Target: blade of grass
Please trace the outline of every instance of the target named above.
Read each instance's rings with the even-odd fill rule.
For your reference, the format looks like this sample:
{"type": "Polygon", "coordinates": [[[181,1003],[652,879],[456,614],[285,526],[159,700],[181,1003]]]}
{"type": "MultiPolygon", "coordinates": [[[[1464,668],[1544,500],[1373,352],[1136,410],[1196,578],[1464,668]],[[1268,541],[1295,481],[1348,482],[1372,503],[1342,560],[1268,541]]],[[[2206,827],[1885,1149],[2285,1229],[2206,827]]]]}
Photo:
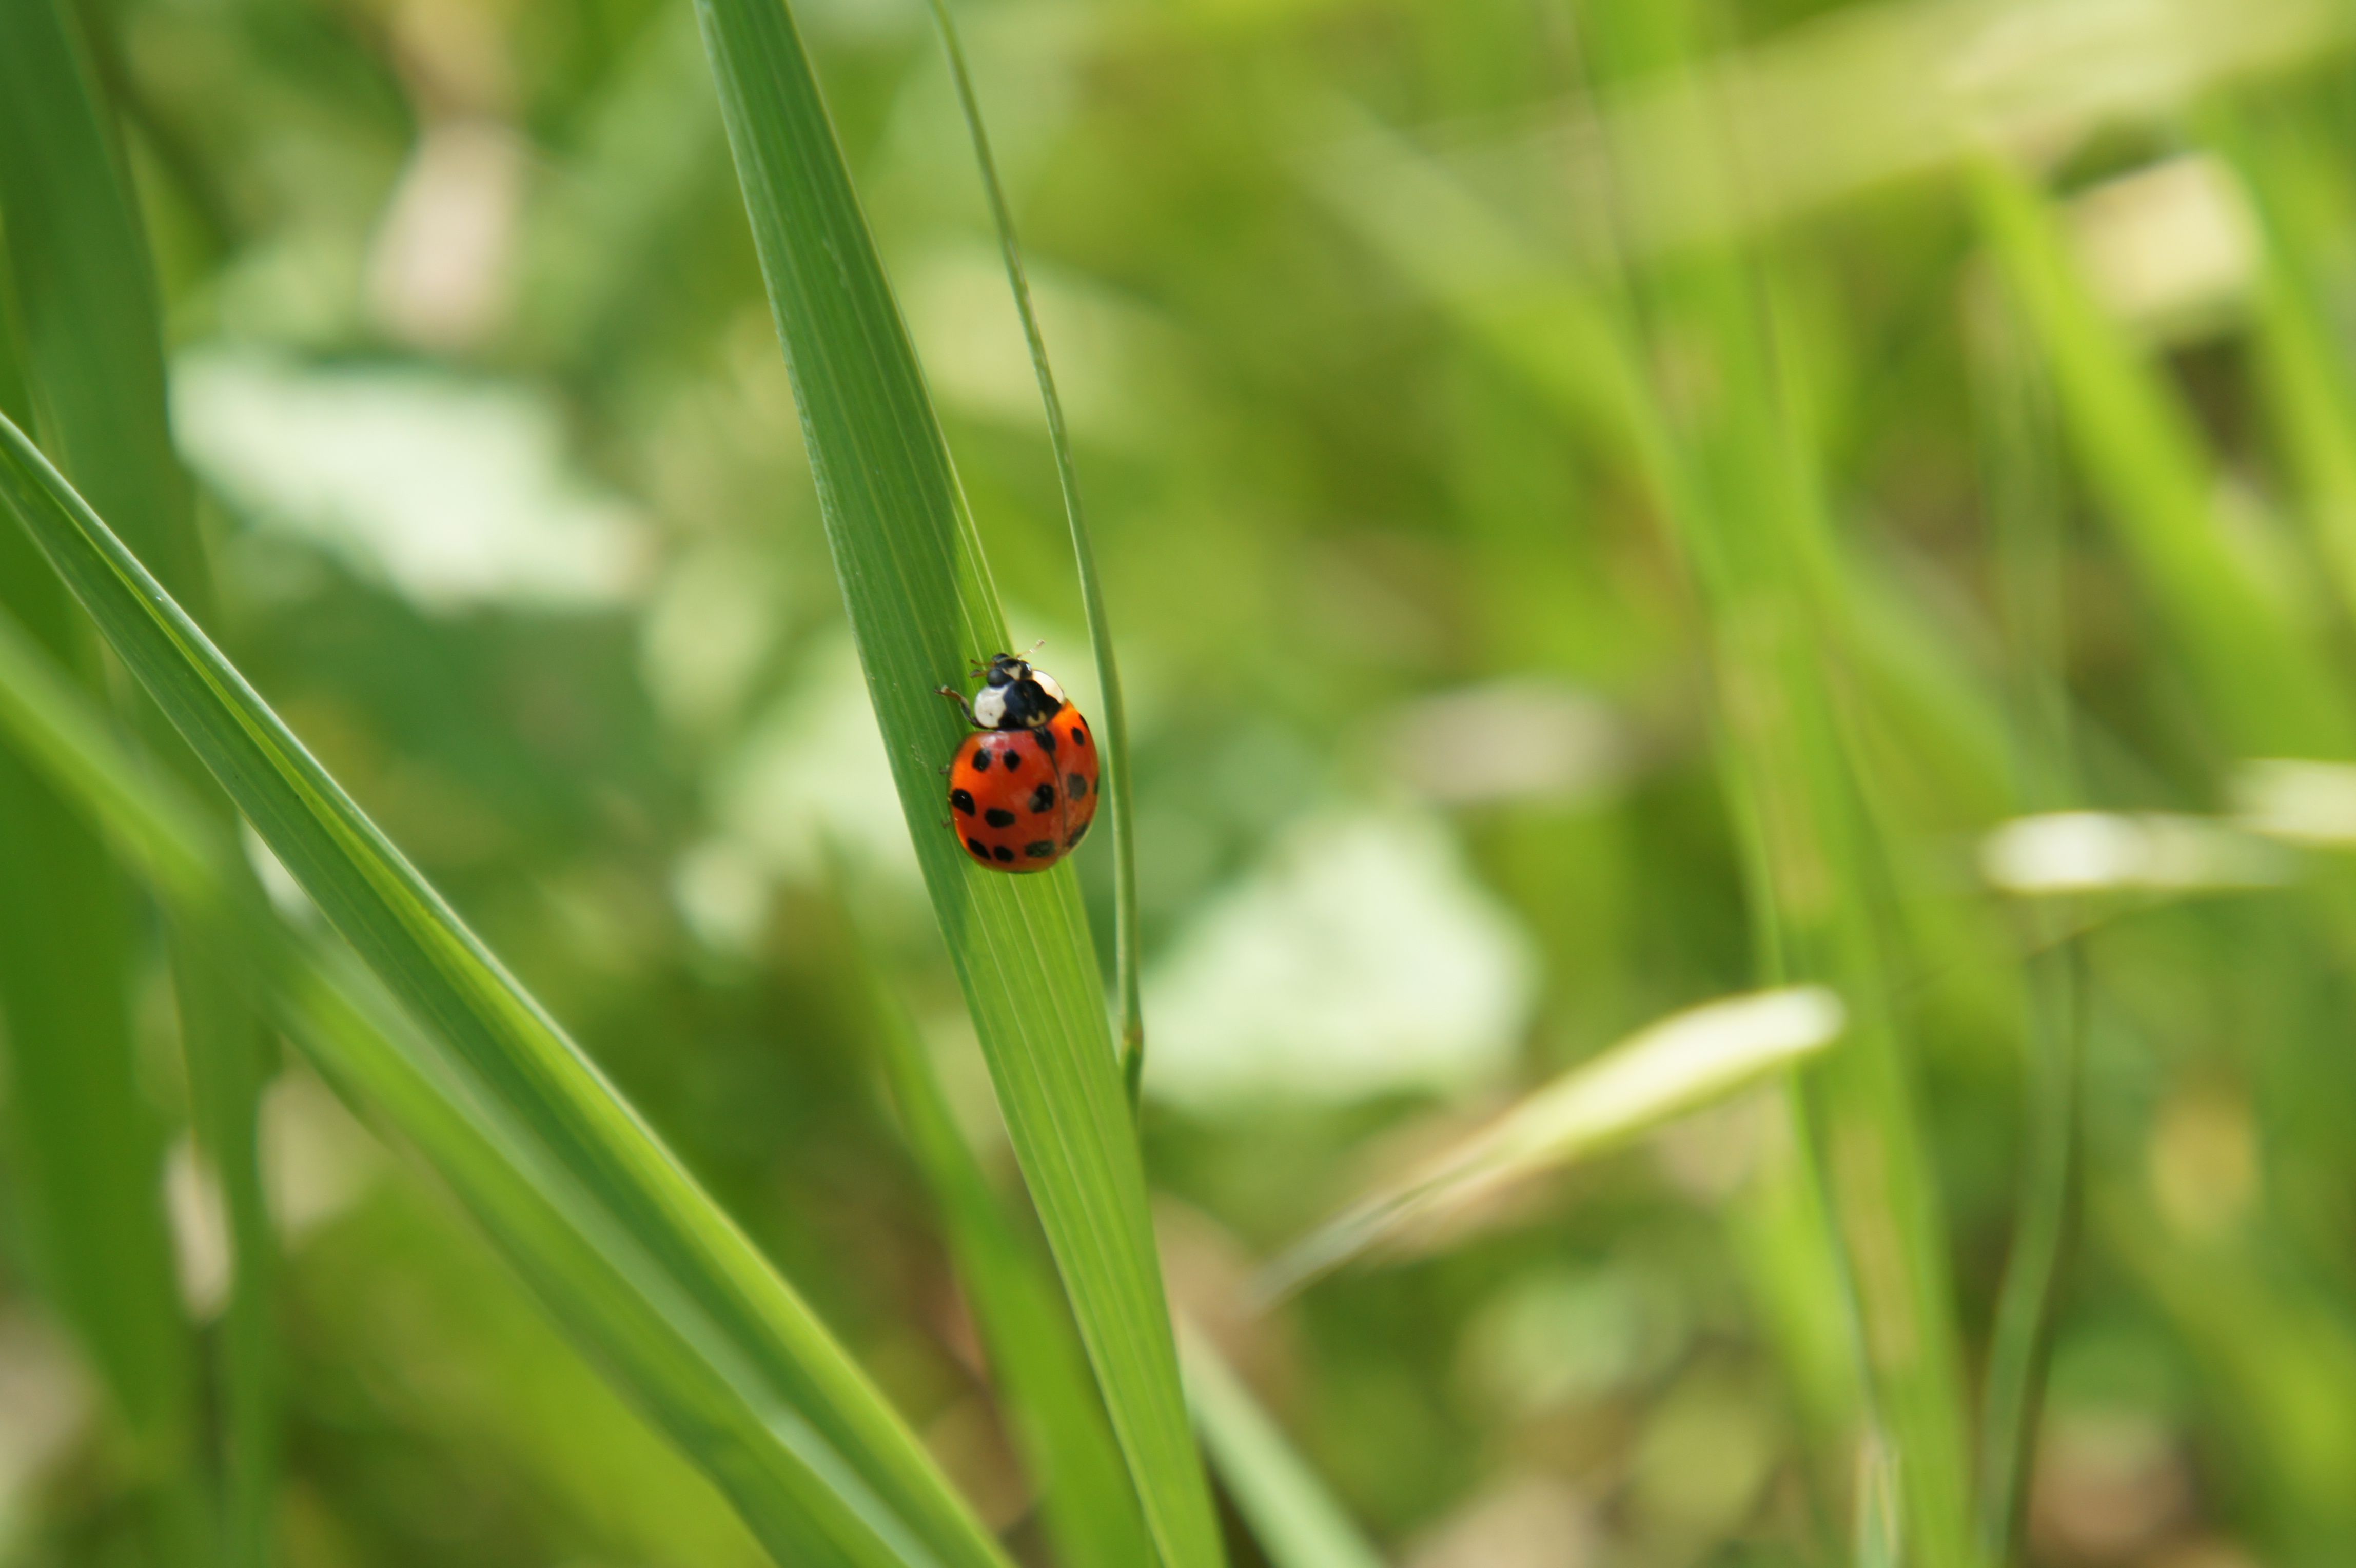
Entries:
{"type": "Polygon", "coordinates": [[[2163,125],[2193,95],[2275,75],[2345,48],[2356,18],[2326,0],[2165,0],[2151,9],[2099,0],[1884,0],[1832,10],[1776,14],[1779,24],[1740,46],[1717,51],[1686,80],[1633,80],[1598,102],[1536,121],[1516,115],[1502,140],[1465,145],[1452,158],[1527,195],[1529,206],[1557,214],[1579,241],[1600,216],[1613,173],[1601,168],[1606,143],[1629,150],[1612,156],[1623,186],[1638,191],[1623,244],[1647,260],[1696,245],[1756,237],[1824,209],[1856,204],[1891,185],[1963,164],[1992,142],[2029,156],[2075,149],[2118,127],[2163,125]],[[1696,190],[1678,176],[1685,152],[1720,139],[1754,150],[1739,186],[1696,190]]]}
{"type": "Polygon", "coordinates": [[[1180,1329],[1189,1404],[1226,1487],[1274,1568],[1380,1568],[1383,1560],[1205,1336],[1187,1324],[1180,1329]]]}
{"type": "MultiPolygon", "coordinates": [[[[1558,411],[1571,429],[1598,429],[1623,449],[1636,478],[1663,517],[1687,517],[1695,508],[1678,443],[1647,380],[1644,347],[1611,288],[1541,261],[1508,221],[1433,159],[1355,111],[1338,107],[1328,113],[1344,153],[1321,158],[1309,171],[1310,187],[1472,338],[1558,411]]],[[[1852,1307],[1817,1161],[1794,1133],[1726,1210],[1729,1241],[1745,1268],[1750,1294],[1779,1356],[1815,1449],[1810,1477],[1826,1504],[1852,1492],[1853,1437],[1864,1380],[1852,1307]]],[[[1859,629],[1851,662],[1902,738],[1898,748],[1942,779],[1968,781],[1970,794],[1987,799],[2003,787],[2003,734],[2000,714],[1887,582],[1858,577],[1832,622],[1859,629]]],[[[1740,811],[1743,789],[1729,766],[1728,793],[1740,811]]],[[[1796,1095],[1779,1126],[1801,1124],[1796,1095]]]]}
{"type": "MultiPolygon", "coordinates": [[[[158,1563],[202,1563],[206,1523],[195,1434],[194,1350],[177,1292],[170,1235],[161,1208],[163,1138],[136,1082],[130,998],[136,968],[130,898],[106,853],[54,792],[13,757],[0,757],[0,1018],[5,1018],[10,1134],[35,1265],[51,1303],[80,1345],[130,1438],[133,1473],[153,1499],[158,1563]]],[[[0,606],[29,620],[48,609],[73,616],[72,606],[28,603],[23,585],[46,586],[47,569],[19,538],[0,544],[0,606]]]]}
{"type": "MultiPolygon", "coordinates": [[[[1002,1568],[1004,1559],[905,1425],[799,1299],[573,1044],[364,815],[12,423],[0,419],[0,493],[129,668],[156,699],[289,871],[417,1024],[339,1075],[416,1119],[438,1114],[439,1155],[464,1168],[452,1181],[494,1229],[518,1240],[518,1263],[576,1330],[600,1325],[647,1375],[633,1386],[731,1495],[782,1561],[1002,1568]],[[421,1078],[428,1049],[447,1052],[440,1087],[421,1078]],[[457,1128],[435,1096],[470,1109],[474,1122],[457,1128]]],[[[338,1005],[325,1041],[358,1052],[368,1009],[338,1005]]]]}
{"type": "Polygon", "coordinates": [[[2008,293],[2053,376],[2066,426],[2119,542],[2199,684],[2214,723],[2241,756],[2345,758],[2354,754],[2344,697],[2319,648],[2276,594],[2233,547],[2216,513],[2217,478],[2202,438],[2181,403],[2099,305],[2072,255],[2051,203],[2017,167],[1990,157],[1974,165],[1971,182],[1983,233],[2008,293]]]}
{"type": "Polygon", "coordinates": [[[1019,1231],[960,1131],[913,1020],[853,926],[851,966],[869,1002],[879,1057],[912,1154],[945,1224],[947,1236],[1016,1436],[1040,1488],[1047,1529],[1065,1568],[1126,1568],[1152,1562],[1153,1547],[1068,1309],[1035,1242],[1019,1231]]]}
{"type": "Polygon", "coordinates": [[[2029,1479],[2034,1465],[2058,1297],[2077,1230],[2080,1186],[2079,1084],[2082,1036],[2083,964],[2072,942],[2032,961],[2025,1165],[2019,1217],[1991,1330],[1982,1413],[1980,1532],[1983,1558],[1991,1563],[2011,1563],[2021,1559],[2029,1479]]]}
{"type": "MultiPolygon", "coordinates": [[[[10,756],[0,755],[0,885],[10,890],[0,911],[0,1012],[10,1090],[5,1101],[16,1150],[26,1224],[46,1294],[87,1359],[128,1439],[129,1461],[156,1562],[202,1564],[209,1530],[196,1428],[195,1349],[177,1291],[171,1240],[162,1206],[164,1143],[155,1115],[138,1086],[131,1001],[139,965],[130,895],[102,846],[48,785],[10,756]]],[[[28,542],[12,529],[0,544],[0,609],[19,617],[59,660],[95,685],[96,667],[86,625],[28,542]]],[[[0,412],[24,408],[6,250],[0,246],[0,412]]]]}
{"type": "Polygon", "coordinates": [[[1103,704],[1097,727],[1103,749],[1104,787],[1109,796],[1115,914],[1116,980],[1119,1004],[1119,1038],[1123,1077],[1133,1114],[1141,1101],[1145,1044],[1141,1001],[1137,897],[1125,707],[1094,553],[1081,502],[1076,463],[1011,213],[997,170],[967,60],[947,0],[929,0],[979,166],[1043,403],[1082,591],[1083,603],[1103,704]]]}
{"type": "Polygon", "coordinates": [[[1418,1176],[1366,1198],[1287,1251],[1262,1274],[1264,1294],[1286,1294],[1406,1228],[1463,1207],[1505,1185],[1614,1148],[1695,1109],[1716,1102],[1832,1045],[1841,1032],[1846,1013],[1837,996],[1820,987],[1803,987],[1713,1002],[1676,1014],[1582,1062],[1527,1096],[1484,1129],[1430,1160],[1418,1176]]]}
{"type": "MultiPolygon", "coordinates": [[[[6,0],[0,18],[0,206],[25,322],[25,367],[41,435],[60,464],[199,618],[209,618],[212,600],[188,485],[170,445],[155,293],[138,216],[96,81],[63,0],[6,0]]],[[[257,1018],[192,952],[187,934],[175,929],[168,938],[197,1142],[228,1214],[231,1273],[220,1340],[224,1467],[220,1529],[225,1562],[242,1567],[268,1561],[278,1447],[275,1348],[270,1297],[274,1243],[263,1194],[256,1123],[263,1047],[257,1018]]],[[[231,810],[157,710],[134,697],[141,722],[196,794],[227,822],[231,810]]]]}
{"type": "Polygon", "coordinates": [[[699,10],[774,315],[788,362],[837,575],[915,847],[997,1089],[1002,1112],[1156,1542],[1167,1568],[1202,1568],[1221,1559],[1208,1492],[1187,1420],[1146,1200],[1141,1157],[1124,1093],[1076,886],[1067,865],[1025,877],[980,871],[942,825],[940,765],[961,738],[958,719],[933,692],[1005,643],[1002,617],[934,413],[790,13],[778,0],[699,0],[699,10]]]}
{"type": "MultiPolygon", "coordinates": [[[[1854,1009],[1848,1039],[1807,1075],[1805,1101],[1845,1253],[1874,1419],[1893,1449],[1908,1560],[1930,1568],[1972,1563],[1967,1438],[1943,1216],[1892,1007],[1884,909],[1889,867],[1851,768],[1840,710],[1825,667],[1847,630],[1825,502],[1771,278],[1751,256],[1731,246],[1703,248],[1631,276],[1632,301],[1665,362],[1708,363],[1708,388],[1656,382],[1652,394],[1676,448],[1667,511],[1708,618],[1730,805],[1737,823],[1765,978],[1828,983],[1854,1009]]],[[[1591,62],[1611,80],[1688,78],[1697,39],[1687,5],[1584,8],[1591,62]]],[[[1706,139],[1687,148],[1675,177],[1716,196],[1740,177],[1728,145],[1706,139]]]]}
{"type": "MultiPolygon", "coordinates": [[[[1329,209],[1420,291],[1460,331],[1570,422],[1617,446],[1658,509],[1674,515],[1684,486],[1674,436],[1648,385],[1644,346],[1621,317],[1611,287],[1540,250],[1536,241],[1454,176],[1444,162],[1410,145],[1353,105],[1326,104],[1318,129],[1331,149],[1303,167],[1304,184],[1329,209]]],[[[1861,551],[1843,550],[1828,554],[1826,589],[1835,594],[1856,675],[1869,691],[1877,721],[1893,732],[1898,750],[1987,811],[2002,809],[2006,761],[2001,705],[1944,639],[1908,583],[1861,551]]]]}
{"type": "Polygon", "coordinates": [[[2345,607],[2356,612],[2356,377],[2346,361],[2326,290],[2316,274],[2314,258],[2329,255],[2349,220],[2344,200],[2337,199],[2329,171],[2329,144],[2293,110],[2220,103],[2201,118],[2202,129],[2244,178],[2258,226],[2257,349],[2265,401],[2278,441],[2302,493],[2303,511],[2345,607]]]}
{"type": "Polygon", "coordinates": [[[2344,1294],[2323,1288],[2286,1256],[2278,1233],[2264,1220],[2214,1236],[2190,1236],[2155,1213],[2141,1183],[2109,1176],[2099,1163],[2090,1172],[2086,1216],[2106,1255],[2139,1279],[2187,1343],[2219,1417],[2219,1461],[2233,1473],[2233,1484],[2258,1500],[2252,1510],[2266,1561],[2333,1564],[2356,1530],[2356,1498],[2344,1484],[2356,1446],[2356,1340],[2344,1294]]]}
{"type": "Polygon", "coordinates": [[[937,1564],[948,1561],[915,1543],[794,1411],[782,1405],[725,1329],[695,1306],[693,1283],[668,1273],[509,1105],[430,1036],[329,936],[291,928],[255,893],[233,839],[163,774],[126,750],[97,709],[20,628],[0,617],[0,757],[23,757],[104,833],[114,850],[200,937],[229,983],[268,998],[290,1036],[361,1115],[411,1145],[477,1219],[584,1352],[712,1477],[780,1563],[937,1564]]]}
{"type": "MultiPolygon", "coordinates": [[[[2077,1228],[2081,1175],[2080,1090],[2084,984],[2083,950],[2068,933],[2084,918],[2077,908],[2040,901],[2026,911],[2034,954],[2029,958],[2024,1174],[2015,1233],[1991,1329],[1981,1420],[1980,1543],[1987,1563],[2011,1563],[2022,1553],[2028,1477],[2032,1473],[2057,1298],[2077,1228]]],[[[2064,682],[2067,621],[2058,443],[2048,389],[2027,361],[2014,323],[1998,312],[1975,341],[1985,470],[1985,507],[1991,522],[2013,693],[2019,800],[2031,811],[2062,811],[2077,799],[2064,682]]]]}

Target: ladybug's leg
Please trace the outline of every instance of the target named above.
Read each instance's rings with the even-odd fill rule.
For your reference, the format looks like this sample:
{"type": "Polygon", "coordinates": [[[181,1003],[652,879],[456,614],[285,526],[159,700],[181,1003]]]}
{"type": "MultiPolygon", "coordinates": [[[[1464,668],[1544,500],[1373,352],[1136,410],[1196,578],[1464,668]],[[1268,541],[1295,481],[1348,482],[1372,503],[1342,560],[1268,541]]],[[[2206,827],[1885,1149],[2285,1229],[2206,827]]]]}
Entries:
{"type": "Polygon", "coordinates": [[[969,702],[963,693],[951,687],[944,685],[935,688],[936,693],[948,698],[958,705],[970,726],[977,728],[983,727],[974,716],[969,702]]]}

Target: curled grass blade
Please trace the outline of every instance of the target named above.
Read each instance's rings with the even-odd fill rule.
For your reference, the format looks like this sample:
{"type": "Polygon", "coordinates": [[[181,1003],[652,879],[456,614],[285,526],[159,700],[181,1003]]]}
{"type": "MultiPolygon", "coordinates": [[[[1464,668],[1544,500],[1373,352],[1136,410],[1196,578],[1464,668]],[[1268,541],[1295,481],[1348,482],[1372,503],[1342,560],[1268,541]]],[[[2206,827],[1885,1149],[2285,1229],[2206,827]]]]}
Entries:
{"type": "MultiPolygon", "coordinates": [[[[912,1435],[801,1301],[549,1017],[491,956],[15,426],[0,418],[0,497],[281,861],[402,1008],[400,1021],[346,985],[306,979],[305,1025],[337,1080],[387,1107],[493,1230],[558,1315],[631,1373],[631,1389],[724,1488],[782,1561],[1002,1568],[1003,1557],[912,1435]]],[[[201,909],[189,929],[210,930],[201,909]]]]}
{"type": "Polygon", "coordinates": [[[1203,1568],[1222,1557],[1206,1486],[1188,1423],[1149,1216],[1141,1154],[1124,1093],[1076,883],[1066,865],[1022,877],[979,870],[942,823],[940,766],[962,738],[959,720],[934,689],[963,682],[971,662],[1006,646],[1003,619],[932,407],[790,12],[776,0],[699,0],[698,6],[757,250],[791,376],[838,579],[916,852],[992,1075],[1002,1112],[1157,1546],[1167,1568],[1203,1568]]]}
{"type": "Polygon", "coordinates": [[[1137,896],[1125,705],[1094,552],[1081,501],[1076,462],[1009,206],[995,165],[981,111],[948,0],[930,0],[979,167],[1040,392],[1071,537],[1103,706],[1098,724],[1110,813],[1115,913],[1116,980],[1120,1013],[1119,1033],[1123,1078],[1133,1112],[1141,1100],[1145,1043],[1141,998],[1137,896]]]}
{"type": "Polygon", "coordinates": [[[1363,1200],[1292,1248],[1262,1276],[1268,1294],[1283,1294],[1354,1258],[1405,1228],[1461,1208],[1511,1183],[1615,1147],[1687,1112],[1725,1098],[1831,1046],[1842,1030],[1846,1013],[1837,996],[1821,987],[1796,987],[1710,1003],[1673,1015],[1573,1068],[1531,1094],[1477,1134],[1430,1160],[1419,1176],[1363,1200]]]}

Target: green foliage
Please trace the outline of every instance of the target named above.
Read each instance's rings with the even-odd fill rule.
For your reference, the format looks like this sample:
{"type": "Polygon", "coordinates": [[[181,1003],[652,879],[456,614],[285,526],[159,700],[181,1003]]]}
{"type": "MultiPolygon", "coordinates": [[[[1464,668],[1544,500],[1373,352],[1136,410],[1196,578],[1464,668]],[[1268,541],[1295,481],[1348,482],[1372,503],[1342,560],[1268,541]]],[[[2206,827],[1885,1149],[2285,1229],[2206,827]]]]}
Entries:
{"type": "Polygon", "coordinates": [[[830,548],[892,771],[936,910],[992,1072],[1010,1135],[1055,1255],[1156,1545],[1169,1568],[1194,1568],[1221,1560],[1207,1495],[1189,1433],[1146,1206],[1143,1172],[1104,1015],[1101,989],[1076,884],[1066,865],[1023,878],[979,871],[938,821],[944,800],[937,760],[954,752],[961,725],[936,691],[1010,645],[975,529],[789,13],[763,0],[700,0],[699,8],[774,313],[787,356],[830,548]]]}
{"type": "Polygon", "coordinates": [[[1276,1568],[1371,1568],[1382,1561],[1252,1398],[1239,1379],[1200,1335],[1189,1335],[1184,1341],[1189,1400],[1204,1438],[1240,1509],[1249,1520],[1257,1539],[1276,1568]]]}
{"type": "MultiPolygon", "coordinates": [[[[28,0],[0,11],[0,52],[10,58],[9,119],[0,125],[0,187],[31,406],[47,446],[198,615],[210,619],[215,598],[187,480],[171,446],[157,302],[141,229],[104,102],[67,6],[28,0]]],[[[222,1382],[225,1478],[220,1523],[221,1561],[240,1566],[269,1561],[278,1446],[275,1331],[270,1305],[273,1243],[262,1187],[257,1135],[261,1028],[250,1007],[195,956],[186,931],[172,937],[174,996],[187,1069],[191,1115],[209,1185],[222,1196],[233,1277],[223,1310],[222,1382]]],[[[141,703],[137,715],[224,823],[233,813],[159,714],[141,703]]],[[[16,587],[20,601],[57,593],[37,575],[16,587]]]]}
{"type": "Polygon", "coordinates": [[[0,1],[0,408],[12,421],[0,553],[0,1568],[245,1561],[290,1568],[1209,1563],[2345,1563],[2356,1540],[2356,1189],[2349,650],[2356,645],[2356,27],[2311,0],[2123,7],[2097,0],[1036,5],[944,4],[0,1]],[[938,798],[971,660],[1039,639],[1108,747],[1106,825],[1052,875],[1007,878],[967,865],[938,798]],[[1839,1034],[1696,1035],[1699,1004],[1781,987],[1838,1000],[1839,1034]]]}
{"type": "MultiPolygon", "coordinates": [[[[1001,1561],[909,1434],[809,1313],[530,996],[505,972],[15,426],[0,418],[0,495],[132,670],[305,891],[418,1025],[410,1025],[326,971],[292,978],[310,1044],[436,1159],[562,1316],[641,1369],[636,1391],[723,1485],[781,1559],[856,1564],[932,1560],[988,1565],[1001,1561]]],[[[209,857],[219,884],[229,881],[219,852],[209,857]]]]}
{"type": "Polygon", "coordinates": [[[1072,542],[1102,708],[1098,732],[1109,809],[1120,1055],[1123,1078],[1133,1110],[1140,1101],[1144,1062],[1133,822],[1126,712],[1092,540],[1085,521],[1075,451],[1044,341],[1011,211],[991,148],[985,123],[948,0],[930,0],[977,162],[1039,390],[1072,542]]]}
{"type": "Polygon", "coordinates": [[[1154,1551],[1067,1308],[1057,1296],[1046,1260],[1012,1222],[968,1144],[903,1001],[862,952],[851,963],[869,972],[877,1053],[908,1144],[938,1210],[993,1367],[1003,1384],[1061,1560],[1080,1568],[1103,1568],[1151,1560],[1154,1551]]]}
{"type": "MultiPolygon", "coordinates": [[[[155,1113],[137,1084],[131,999],[141,960],[129,890],[72,811],[15,757],[0,757],[0,879],[37,895],[10,899],[0,927],[0,1017],[5,1017],[12,1122],[21,1156],[24,1215],[59,1309],[80,1337],[134,1445],[134,1474],[153,1491],[149,1541],[158,1563],[208,1562],[192,1337],[180,1314],[162,1203],[163,1142],[155,1113]]],[[[18,4],[0,13],[0,407],[76,439],[87,467],[134,489],[147,470],[131,443],[111,449],[100,435],[104,406],[103,360],[66,338],[85,314],[75,306],[106,290],[108,261],[136,266],[142,252],[115,243],[77,255],[78,218],[107,219],[115,187],[64,13],[47,4],[18,4]]],[[[21,535],[0,547],[0,604],[63,661],[98,676],[87,626],[21,535]]],[[[134,387],[129,423],[162,415],[160,360],[151,348],[144,363],[154,397],[142,408],[134,387]]],[[[154,447],[168,450],[158,424],[154,447]]]]}

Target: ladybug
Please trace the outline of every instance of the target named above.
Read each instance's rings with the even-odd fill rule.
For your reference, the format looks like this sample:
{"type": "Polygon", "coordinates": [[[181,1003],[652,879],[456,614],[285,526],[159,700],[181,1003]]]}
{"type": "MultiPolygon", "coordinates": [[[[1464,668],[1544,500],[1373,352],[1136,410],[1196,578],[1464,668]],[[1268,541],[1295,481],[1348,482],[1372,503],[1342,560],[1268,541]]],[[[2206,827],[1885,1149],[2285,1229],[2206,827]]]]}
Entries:
{"type": "Polygon", "coordinates": [[[956,702],[976,731],[965,738],[948,768],[950,823],[969,857],[989,869],[1015,873],[1044,871],[1065,856],[1085,838],[1098,809],[1101,777],[1096,740],[1087,721],[1053,679],[1021,657],[1001,652],[980,673],[984,684],[969,703],[960,693],[945,685],[936,691],[956,702]]]}

